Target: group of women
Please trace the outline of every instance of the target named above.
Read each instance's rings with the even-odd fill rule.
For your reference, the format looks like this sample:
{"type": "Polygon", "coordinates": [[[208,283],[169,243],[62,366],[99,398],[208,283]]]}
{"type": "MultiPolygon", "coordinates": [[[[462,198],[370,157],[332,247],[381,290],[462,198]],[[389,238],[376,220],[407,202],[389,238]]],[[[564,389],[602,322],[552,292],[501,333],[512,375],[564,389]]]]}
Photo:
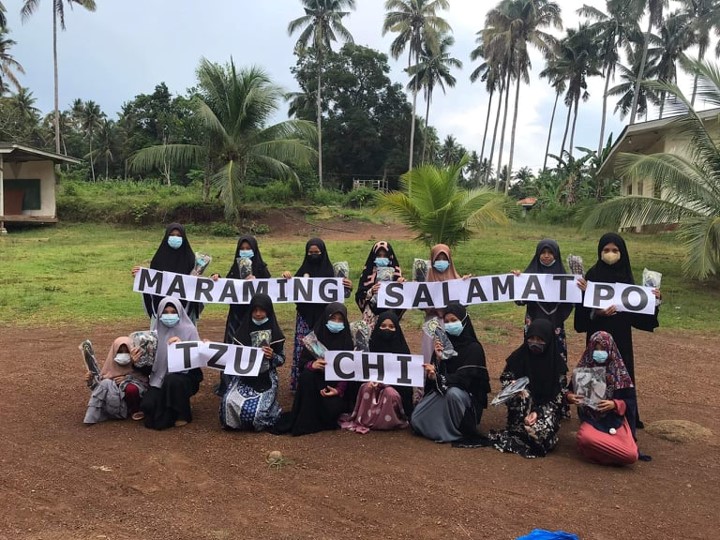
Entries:
{"type": "MultiPolygon", "coordinates": [[[[256,293],[248,305],[230,304],[224,334],[225,343],[262,347],[264,357],[257,377],[223,376],[217,391],[220,397],[219,416],[223,429],[264,431],[301,435],[339,428],[360,432],[409,428],[421,437],[462,447],[487,446],[531,458],[544,456],[557,445],[559,429],[570,405],[577,405],[581,425],[576,439],[579,452],[590,461],[603,464],[631,464],[641,456],[636,443],[636,429],[642,427],[637,411],[631,328],[651,331],[658,326],[657,311],[653,316],[585,308],[580,305],[527,302],[523,344],[508,357],[499,381],[504,390],[526,376],[529,382],[507,400],[507,421],[504,429],[481,434],[478,429],[491,389],[485,354],[466,308],[454,302],[442,309],[426,310],[426,321],[436,316],[447,339],[438,339],[423,333],[422,349],[426,383],[422,389],[376,383],[335,382],[325,380],[325,360],[303,344],[310,331],[327,350],[353,350],[354,343],[347,309],[343,303],[298,304],[289,383],[294,394],[292,409],[283,413],[278,403],[279,379],[277,369],[285,363],[285,339],[269,296],[256,293]],[[575,330],[587,333],[587,346],[577,366],[605,369],[605,398],[589,408],[568,380],[568,357],[564,325],[575,307],[575,330]],[[260,330],[268,337],[259,345],[252,336],[260,330]]],[[[144,303],[159,342],[153,368],[136,368],[140,352],[127,338],[118,338],[112,346],[98,382],[94,384],[85,422],[92,423],[111,418],[133,418],[156,430],[185,424],[193,420],[190,402],[204,376],[199,368],[177,373],[168,372],[167,353],[169,343],[200,340],[195,324],[203,306],[171,298],[144,297],[144,303]]],[[[403,281],[400,263],[389,242],[375,242],[365,263],[354,298],[362,318],[371,329],[370,352],[407,354],[411,352],[401,327],[402,311],[377,308],[376,297],[381,280],[403,281]]],[[[621,236],[609,232],[599,240],[597,262],[577,284],[584,291],[587,280],[611,283],[634,283],[627,248],[621,236]]],[[[171,224],[150,264],[151,268],[188,274],[196,261],[183,226],[171,224]]],[[[270,273],[253,236],[241,236],[227,278],[243,279],[270,278],[270,273]]],[[[283,277],[332,277],[335,273],[324,242],[316,237],[307,242],[303,261],[296,273],[282,272],[283,277]]],[[[557,242],[542,240],[525,272],[566,274],[557,242]]],[[[456,270],[449,246],[437,245],[431,249],[427,281],[468,278],[456,270]]],[[[350,296],[354,284],[345,277],[346,298],[350,296]]]]}

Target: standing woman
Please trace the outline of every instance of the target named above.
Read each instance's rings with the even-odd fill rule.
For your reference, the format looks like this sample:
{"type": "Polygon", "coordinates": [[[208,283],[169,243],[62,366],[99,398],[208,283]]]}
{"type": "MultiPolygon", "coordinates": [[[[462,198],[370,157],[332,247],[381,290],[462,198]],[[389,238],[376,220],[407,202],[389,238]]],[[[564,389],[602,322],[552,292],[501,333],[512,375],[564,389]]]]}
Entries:
{"type": "Polygon", "coordinates": [[[557,445],[563,405],[565,401],[566,381],[566,364],[559,351],[553,326],[548,320],[538,318],[529,325],[523,345],[514,351],[508,358],[500,378],[503,388],[523,377],[527,377],[529,381],[528,387],[507,402],[507,422],[505,430],[490,433],[489,438],[491,445],[503,452],[515,453],[527,458],[543,457],[557,445]]]}
{"type": "MultiPolygon", "coordinates": [[[[150,263],[150,268],[161,271],[189,275],[195,266],[195,254],[188,240],[184,226],[178,223],[172,223],[166,227],[164,237],[150,263]]],[[[143,298],[145,310],[151,321],[151,330],[155,329],[159,312],[158,306],[163,297],[144,293],[143,298]]],[[[203,307],[202,303],[188,302],[183,300],[182,305],[190,320],[195,324],[200,315],[203,307]]],[[[134,266],[132,272],[133,276],[140,270],[140,266],[134,266]]]]}
{"type": "Polygon", "coordinates": [[[570,404],[579,405],[579,416],[581,423],[577,433],[577,446],[581,455],[592,462],[605,465],[628,465],[636,462],[640,455],[635,439],[636,397],[634,386],[617,346],[611,335],[606,332],[600,331],[593,334],[588,341],[587,347],[577,367],[582,368],[605,368],[606,389],[604,399],[600,401],[596,410],[583,405],[583,398],[573,393],[567,393],[567,399],[570,404]]]}
{"type": "MultiPolygon", "coordinates": [[[[297,389],[298,380],[301,368],[300,357],[305,348],[302,341],[316,325],[321,318],[327,304],[298,303],[296,308],[297,312],[293,354],[293,363],[291,367],[291,379],[290,384],[293,391],[297,389]]],[[[318,278],[334,276],[333,266],[328,255],[325,243],[320,238],[312,238],[306,244],[305,254],[303,262],[294,277],[307,277],[318,278]]],[[[343,281],[345,289],[345,297],[349,296],[353,284],[346,277],[343,281]]],[[[288,280],[294,276],[288,271],[284,271],[282,276],[288,280]]]]}
{"type": "Polygon", "coordinates": [[[435,340],[435,350],[430,363],[424,365],[426,374],[425,395],[413,412],[411,419],[411,426],[415,432],[425,437],[438,442],[450,442],[477,435],[477,426],[487,405],[487,395],[490,391],[489,377],[483,348],[477,339],[472,323],[465,308],[456,302],[451,302],[444,310],[445,330],[455,350],[459,354],[446,360],[441,359],[443,348],[439,341],[435,340]]]}
{"type": "MultiPolygon", "coordinates": [[[[524,324],[525,336],[531,323],[538,319],[546,319],[552,324],[557,345],[557,349],[567,366],[567,349],[564,323],[572,311],[574,304],[564,303],[536,302],[528,302],[518,301],[517,305],[526,305],[526,311],[524,324]]],[[[555,240],[545,239],[537,243],[535,255],[523,273],[536,274],[567,274],[562,261],[559,246],[555,240]]],[[[519,275],[521,271],[515,270],[512,274],[519,275]]]]}
{"type": "Polygon", "coordinates": [[[367,324],[369,328],[374,328],[379,314],[385,310],[378,307],[372,300],[377,293],[381,283],[377,280],[378,268],[391,268],[393,272],[392,281],[404,282],[400,266],[392,247],[389,242],[379,241],[374,244],[366,260],[355,297],[356,302],[362,314],[363,319],[367,324]]]}
{"type": "Polygon", "coordinates": [[[229,376],[229,383],[220,403],[220,423],[226,429],[261,431],[272,427],[280,417],[281,409],[277,400],[279,383],[277,368],[285,363],[284,346],[284,336],[278,324],[271,299],[267,294],[259,293],[253,296],[248,307],[249,311],[241,322],[234,334],[235,341],[244,346],[258,346],[252,342],[251,333],[262,330],[270,330],[271,334],[270,341],[262,347],[264,355],[259,375],[254,377],[229,376]]]}
{"type": "MultiPolygon", "coordinates": [[[[635,375],[632,335],[632,328],[651,332],[659,326],[657,307],[653,315],[617,311],[615,305],[603,310],[588,308],[578,305],[575,311],[574,327],[577,332],[586,332],[588,341],[596,331],[605,331],[612,336],[634,385],[637,386],[635,375]]],[[[586,281],[608,283],[618,283],[635,284],[625,240],[615,233],[605,233],[598,242],[598,261],[586,274],[585,281],[581,282],[581,288],[585,289],[586,281]]],[[[638,429],[644,428],[636,409],[636,425],[638,429]]],[[[661,299],[661,293],[657,289],[653,291],[657,299],[661,299]]]]}
{"type": "MultiPolygon", "coordinates": [[[[305,347],[300,357],[301,365],[297,388],[292,409],[289,413],[283,414],[277,425],[276,433],[290,433],[295,436],[309,434],[338,428],[338,419],[341,414],[348,411],[354,402],[354,395],[349,405],[351,384],[345,381],[329,382],[325,380],[325,366],[326,362],[324,358],[315,358],[305,347]]],[[[347,317],[347,309],[342,303],[331,303],[325,307],[322,315],[318,318],[314,330],[319,342],[323,344],[327,350],[338,351],[353,351],[353,342],[347,317]]]]}
{"type": "MultiPolygon", "coordinates": [[[[404,428],[408,426],[408,419],[412,412],[412,387],[406,386],[394,386],[373,382],[367,382],[360,387],[352,414],[345,414],[340,417],[340,427],[360,433],[366,433],[370,430],[388,430],[404,428]]],[[[380,353],[410,354],[410,350],[403,334],[398,317],[391,311],[385,311],[379,315],[369,341],[369,352],[380,353]]]]}
{"type": "Polygon", "coordinates": [[[150,387],[143,397],[141,409],[145,415],[145,427],[160,430],[175,426],[180,427],[192,421],[190,399],[198,390],[203,377],[202,371],[198,368],[172,373],[168,372],[168,344],[184,341],[200,341],[197,329],[188,316],[179,300],[168,296],[158,303],[159,318],[157,327],[158,341],[156,355],[149,381],[150,387]]]}

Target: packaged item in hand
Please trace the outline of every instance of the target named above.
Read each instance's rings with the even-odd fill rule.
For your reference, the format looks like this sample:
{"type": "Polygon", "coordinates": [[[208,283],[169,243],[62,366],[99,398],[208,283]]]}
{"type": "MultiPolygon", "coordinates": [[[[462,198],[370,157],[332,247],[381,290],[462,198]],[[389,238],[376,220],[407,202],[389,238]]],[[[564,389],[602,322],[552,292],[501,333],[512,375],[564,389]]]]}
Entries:
{"type": "Polygon", "coordinates": [[[573,255],[572,254],[567,257],[567,262],[571,273],[575,275],[579,275],[584,276],[584,269],[583,260],[581,256],[573,255]]]}
{"type": "Polygon", "coordinates": [[[333,270],[336,277],[345,279],[349,277],[350,273],[349,264],[347,261],[341,261],[333,264],[333,270]]]}
{"type": "Polygon", "coordinates": [[[189,275],[196,276],[201,276],[205,271],[211,262],[213,257],[197,252],[195,255],[195,264],[193,269],[189,275]]]}
{"type": "Polygon", "coordinates": [[[505,386],[491,402],[492,405],[497,406],[506,402],[524,390],[529,384],[529,377],[521,377],[512,383],[505,386]]]}
{"type": "Polygon", "coordinates": [[[156,354],[158,341],[156,331],[138,331],[130,334],[130,338],[132,342],[132,349],[140,348],[141,352],[140,358],[135,363],[135,367],[140,367],[153,366],[156,354]]]}
{"type": "Polygon", "coordinates": [[[304,337],[302,341],[306,349],[308,349],[316,359],[320,358],[324,358],[327,349],[317,338],[314,332],[312,331],[304,337]]]}
{"type": "Polygon", "coordinates": [[[239,279],[245,279],[251,275],[252,275],[252,260],[249,258],[243,258],[239,257],[235,259],[238,267],[239,273],[239,279]]]}
{"type": "Polygon", "coordinates": [[[414,281],[421,282],[427,281],[427,276],[428,270],[430,266],[430,261],[416,258],[413,262],[413,277],[414,281]]]}
{"type": "Polygon", "coordinates": [[[440,341],[443,347],[441,358],[445,360],[458,355],[446,333],[438,317],[434,317],[423,323],[422,329],[429,336],[440,341]]]}
{"type": "Polygon", "coordinates": [[[583,398],[581,405],[596,409],[601,401],[605,399],[606,387],[606,371],[604,367],[579,367],[574,369],[572,377],[574,393],[583,398]]]}
{"type": "Polygon", "coordinates": [[[86,368],[91,374],[91,379],[87,383],[88,387],[93,388],[98,385],[101,379],[100,374],[100,370],[95,357],[94,349],[90,340],[84,340],[79,347],[82,353],[86,368]]]}
{"type": "Polygon", "coordinates": [[[368,352],[369,350],[370,329],[368,325],[365,321],[361,320],[350,323],[351,334],[353,338],[354,346],[354,350],[359,351],[368,352]]]}

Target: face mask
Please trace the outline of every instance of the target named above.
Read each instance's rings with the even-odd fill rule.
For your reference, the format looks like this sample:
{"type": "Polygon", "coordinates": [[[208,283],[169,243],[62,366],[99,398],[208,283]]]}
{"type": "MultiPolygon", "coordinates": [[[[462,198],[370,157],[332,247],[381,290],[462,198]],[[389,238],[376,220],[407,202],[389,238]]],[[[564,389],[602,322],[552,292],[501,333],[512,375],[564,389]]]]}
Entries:
{"type": "Polygon", "coordinates": [[[551,262],[547,263],[546,263],[541,260],[540,261],[542,266],[546,267],[550,267],[554,265],[555,262],[554,258],[551,262]]]}
{"type": "Polygon", "coordinates": [[[433,263],[433,265],[434,269],[441,273],[446,271],[448,269],[450,265],[449,261],[442,260],[438,260],[433,263]]]}
{"type": "Polygon", "coordinates": [[[326,324],[327,329],[332,333],[336,334],[337,333],[341,332],[345,327],[344,323],[332,321],[328,321],[326,324]]]}
{"type": "Polygon", "coordinates": [[[170,236],[167,241],[168,245],[173,249],[178,249],[182,246],[183,242],[183,238],[179,236],[170,236]]]}
{"type": "Polygon", "coordinates": [[[262,326],[263,325],[269,321],[269,319],[270,318],[266,317],[262,319],[258,319],[252,318],[253,323],[258,326],[262,326]]]}
{"type": "Polygon", "coordinates": [[[173,327],[178,324],[180,320],[180,316],[175,313],[169,313],[160,315],[160,321],[167,327],[173,327]]]}
{"type": "Polygon", "coordinates": [[[383,340],[390,340],[395,335],[395,331],[394,330],[384,329],[380,329],[378,333],[378,337],[383,340]]]}
{"type": "Polygon", "coordinates": [[[308,255],[308,258],[311,263],[316,264],[320,262],[321,260],[322,254],[318,253],[320,254],[312,254],[308,255]]]}
{"type": "Polygon", "coordinates": [[[592,352],[592,357],[595,362],[601,364],[605,363],[609,355],[607,351],[600,350],[596,350],[592,352]]]}
{"type": "Polygon", "coordinates": [[[545,348],[545,344],[537,343],[528,343],[528,347],[532,353],[536,354],[540,354],[544,352],[545,348]]]}
{"type": "Polygon", "coordinates": [[[123,366],[128,365],[131,361],[131,355],[128,353],[119,353],[115,355],[114,360],[117,364],[123,366]]]}
{"type": "Polygon", "coordinates": [[[250,250],[239,250],[238,254],[240,258],[253,258],[254,254],[254,252],[251,248],[250,250]]]}
{"type": "Polygon", "coordinates": [[[385,267],[389,266],[390,262],[389,258],[385,257],[379,257],[374,260],[376,266],[381,267],[385,267]]]}
{"type": "Polygon", "coordinates": [[[450,335],[454,336],[458,336],[462,333],[463,329],[463,325],[461,321],[457,321],[453,322],[445,323],[445,331],[450,335]]]}
{"type": "Polygon", "coordinates": [[[609,265],[613,265],[617,263],[621,258],[621,253],[605,252],[607,253],[603,253],[601,257],[603,261],[604,262],[609,265]]]}

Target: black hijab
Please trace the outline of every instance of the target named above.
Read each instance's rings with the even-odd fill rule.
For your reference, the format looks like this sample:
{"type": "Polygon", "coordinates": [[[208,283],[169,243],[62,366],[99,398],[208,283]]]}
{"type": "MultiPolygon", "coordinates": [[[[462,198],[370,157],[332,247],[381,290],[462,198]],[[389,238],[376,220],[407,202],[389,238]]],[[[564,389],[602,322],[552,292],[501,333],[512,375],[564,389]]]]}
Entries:
{"type": "Polygon", "coordinates": [[[322,315],[315,324],[314,331],[316,337],[328,350],[339,351],[351,351],[355,348],[348,320],[347,309],[342,303],[334,302],[327,305],[324,309],[322,315]],[[340,313],[343,319],[344,327],[342,331],[338,333],[333,333],[327,328],[326,324],[335,313],[340,313]]]}
{"type": "Polygon", "coordinates": [[[389,267],[394,269],[394,280],[401,275],[401,271],[399,263],[390,243],[385,241],[379,241],[374,244],[369,253],[363,269],[355,296],[356,303],[363,310],[365,305],[367,292],[376,282],[376,272],[375,261],[378,251],[384,249],[387,253],[387,257],[389,260],[389,267]]]}
{"type": "Polygon", "coordinates": [[[529,388],[534,404],[539,405],[552,401],[561,391],[560,379],[567,370],[566,366],[558,350],[553,327],[549,320],[541,319],[536,319],[528,327],[524,343],[509,356],[506,362],[505,371],[510,371],[516,379],[525,376],[530,379],[529,388]],[[540,337],[545,343],[545,348],[542,354],[535,354],[529,349],[527,337],[540,337]]]}
{"type": "MultiPolygon", "coordinates": [[[[150,266],[151,269],[189,275],[195,266],[195,254],[188,240],[184,226],[178,223],[172,223],[167,226],[162,240],[151,261],[150,266]],[[168,244],[168,239],[173,230],[178,230],[183,240],[182,245],[177,249],[171,248],[168,244]]],[[[151,316],[157,313],[158,304],[162,300],[162,296],[144,294],[143,299],[146,311],[151,316]]],[[[188,302],[182,301],[183,305],[189,313],[193,309],[188,306],[188,302]]]]}
{"type": "MultiPolygon", "coordinates": [[[[333,267],[328,255],[325,243],[320,238],[311,238],[306,244],[305,253],[303,262],[294,277],[327,277],[334,277],[334,272],[333,267]],[[321,252],[319,260],[315,261],[310,258],[307,251],[313,246],[318,247],[321,252]]],[[[310,328],[313,328],[322,314],[324,308],[323,304],[297,303],[297,311],[302,317],[310,328]]],[[[345,311],[345,317],[347,320],[347,314],[345,311]]],[[[327,319],[322,322],[323,326],[327,319]]]]}
{"type": "Polygon", "coordinates": [[[544,274],[566,274],[566,272],[562,260],[559,246],[555,240],[549,239],[543,239],[537,244],[535,254],[533,258],[523,273],[544,274]],[[553,254],[555,259],[554,263],[548,267],[543,265],[540,261],[540,255],[545,248],[550,250],[553,254]]]}
{"type": "MultiPolygon", "coordinates": [[[[247,242],[251,247],[254,253],[251,259],[252,265],[252,275],[260,279],[266,279],[271,277],[266,263],[263,261],[257,241],[255,237],[251,235],[243,235],[238,240],[234,257],[238,259],[242,243],[247,242]]],[[[232,264],[231,268],[226,277],[229,278],[239,279],[240,277],[239,269],[236,261],[232,264]]]]}
{"type": "Polygon", "coordinates": [[[278,323],[271,298],[267,295],[263,293],[256,293],[251,299],[246,316],[242,320],[235,336],[235,339],[245,346],[251,346],[251,340],[250,333],[259,330],[271,330],[271,346],[277,354],[282,354],[284,347],[284,341],[282,341],[285,337],[278,323]],[[256,306],[265,310],[268,321],[258,327],[252,320],[252,312],[256,306]]]}
{"type": "Polygon", "coordinates": [[[595,265],[587,272],[586,279],[589,281],[611,283],[621,283],[634,284],[634,280],[633,276],[628,252],[626,244],[623,238],[617,234],[611,232],[603,235],[600,239],[598,245],[598,259],[595,265]],[[618,247],[621,257],[615,264],[609,265],[602,260],[602,250],[608,243],[613,243],[618,247]]]}
{"type": "Polygon", "coordinates": [[[379,315],[376,323],[370,337],[369,348],[370,352],[384,352],[398,354],[410,354],[410,350],[400,326],[399,318],[391,311],[385,311],[379,315]],[[380,329],[381,323],[386,320],[391,320],[395,326],[395,330],[388,338],[380,329]]]}
{"type": "Polygon", "coordinates": [[[454,314],[463,324],[463,332],[458,336],[453,336],[448,333],[448,337],[459,354],[460,350],[474,343],[479,343],[477,338],[471,321],[464,306],[457,302],[450,302],[444,310],[445,314],[454,314]]]}

